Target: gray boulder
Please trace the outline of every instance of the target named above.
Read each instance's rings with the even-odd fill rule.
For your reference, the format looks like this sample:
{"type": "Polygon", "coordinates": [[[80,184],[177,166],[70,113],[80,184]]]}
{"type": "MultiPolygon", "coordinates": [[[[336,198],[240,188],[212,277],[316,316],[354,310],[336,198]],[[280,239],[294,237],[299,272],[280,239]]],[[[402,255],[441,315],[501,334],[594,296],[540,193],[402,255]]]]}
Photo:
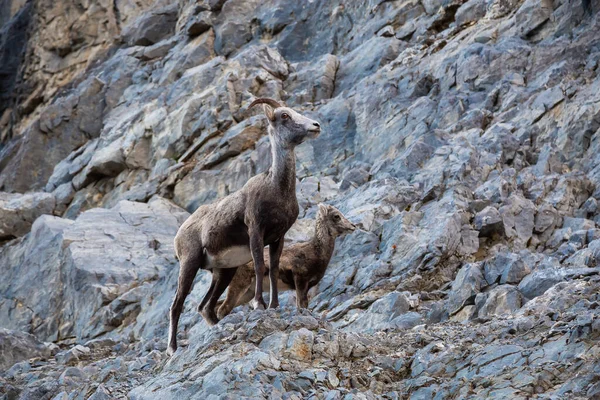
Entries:
{"type": "Polygon", "coordinates": [[[460,6],[456,12],[455,17],[455,21],[458,26],[466,25],[472,22],[475,22],[484,17],[487,11],[487,0],[470,0],[460,6]]]}
{"type": "Polygon", "coordinates": [[[522,37],[526,38],[535,32],[535,30],[547,21],[552,16],[552,8],[547,6],[542,2],[534,0],[526,0],[523,4],[517,11],[515,16],[518,31],[522,37]]]}
{"type": "Polygon", "coordinates": [[[190,19],[185,28],[186,32],[189,36],[196,36],[202,34],[208,30],[212,27],[211,14],[210,12],[202,12],[190,19]]]}
{"type": "Polygon", "coordinates": [[[396,292],[391,292],[377,300],[363,313],[353,322],[346,328],[354,331],[367,332],[373,332],[404,324],[410,325],[410,321],[406,320],[395,320],[396,317],[407,313],[410,309],[410,302],[404,293],[396,292]]]}
{"type": "Polygon", "coordinates": [[[484,237],[490,237],[495,234],[500,235],[504,235],[504,225],[501,216],[499,212],[496,208],[491,206],[488,206],[476,214],[474,221],[475,229],[479,231],[479,236],[484,237]]]}
{"type": "Polygon", "coordinates": [[[489,286],[499,282],[501,284],[510,283],[514,284],[520,282],[522,278],[529,274],[531,270],[530,266],[526,263],[529,261],[520,254],[516,253],[507,253],[506,251],[502,251],[491,259],[486,261],[484,265],[484,276],[489,286]]]}
{"type": "MultiPolygon", "coordinates": [[[[253,12],[259,3],[253,0],[241,2],[235,1],[224,2],[222,10],[214,24],[216,37],[215,42],[215,52],[219,55],[227,56],[247,43],[251,41],[252,37],[251,23],[250,22],[253,16],[253,12]]],[[[213,11],[216,9],[211,7],[213,11]]]]}
{"type": "Polygon", "coordinates": [[[505,316],[514,314],[522,305],[522,295],[516,287],[509,285],[500,285],[485,294],[485,301],[478,311],[478,318],[491,318],[497,316],[505,316]]]}
{"type": "Polygon", "coordinates": [[[447,305],[447,311],[451,316],[462,309],[465,305],[474,304],[475,297],[480,291],[484,281],[483,275],[479,265],[475,264],[467,264],[460,269],[455,279],[452,283],[452,287],[448,296],[447,305]]]}
{"type": "Polygon", "coordinates": [[[61,185],[68,183],[82,170],[85,168],[93,156],[98,145],[98,139],[95,139],[88,142],[84,145],[70,154],[55,166],[52,174],[48,180],[48,182],[45,187],[46,191],[52,191],[61,185]]]}
{"type": "Polygon", "coordinates": [[[548,204],[544,204],[538,208],[535,218],[535,227],[534,225],[535,232],[541,233],[552,230],[558,222],[558,214],[555,208],[548,204]]]}
{"type": "Polygon", "coordinates": [[[562,270],[558,270],[549,266],[548,268],[540,269],[534,271],[523,279],[518,286],[519,291],[528,299],[532,299],[545,293],[551,287],[565,279],[565,274],[562,270]]]}
{"type": "Polygon", "coordinates": [[[509,263],[504,270],[500,278],[500,284],[510,283],[511,284],[516,284],[520,282],[524,277],[528,275],[531,271],[530,267],[522,260],[518,259],[513,262],[509,263]]]}
{"type": "Polygon", "coordinates": [[[499,209],[503,221],[505,233],[508,238],[513,238],[522,247],[526,246],[533,233],[535,212],[535,207],[533,202],[518,195],[512,195],[507,201],[505,205],[499,209]]]}
{"type": "Polygon", "coordinates": [[[16,194],[0,192],[0,241],[22,236],[28,233],[34,221],[40,216],[45,214],[52,215],[56,205],[56,200],[53,194],[47,193],[36,193],[16,194]]]}
{"type": "Polygon", "coordinates": [[[131,46],[148,46],[154,44],[167,37],[173,34],[176,26],[178,14],[178,4],[172,5],[150,11],[139,17],[124,28],[122,34],[122,40],[131,46]]]}
{"type": "Polygon", "coordinates": [[[14,364],[27,359],[36,357],[47,358],[51,356],[52,352],[51,348],[37,340],[33,335],[22,332],[0,328],[0,353],[3,357],[0,357],[0,369],[6,371],[14,364]]]}

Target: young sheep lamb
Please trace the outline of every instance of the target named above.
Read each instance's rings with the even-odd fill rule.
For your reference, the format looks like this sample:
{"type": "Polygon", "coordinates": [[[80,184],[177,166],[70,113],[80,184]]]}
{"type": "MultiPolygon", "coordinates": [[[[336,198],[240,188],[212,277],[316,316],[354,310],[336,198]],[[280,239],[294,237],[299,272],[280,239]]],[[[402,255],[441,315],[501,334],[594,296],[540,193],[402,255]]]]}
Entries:
{"type": "Polygon", "coordinates": [[[211,325],[219,322],[214,311],[217,301],[232,279],[238,266],[243,265],[253,260],[256,275],[262,278],[256,280],[256,289],[253,304],[254,308],[266,307],[262,296],[265,269],[264,248],[269,245],[270,265],[269,272],[271,295],[269,307],[274,308],[278,306],[277,284],[280,258],[283,247],[285,234],[297,219],[299,208],[296,196],[295,154],[294,148],[308,138],[316,137],[320,132],[319,123],[281,105],[274,100],[261,98],[252,102],[248,108],[262,103],[269,123],[268,131],[271,144],[272,164],[268,172],[252,177],[243,188],[215,203],[199,207],[181,226],[175,238],[175,250],[180,263],[180,267],[177,291],[170,312],[170,324],[167,353],[172,354],[177,348],[177,327],[184,303],[199,269],[211,269],[213,274],[210,288],[198,308],[205,319],[211,325]]]}
{"type": "MultiPolygon", "coordinates": [[[[318,284],[324,275],[332,255],[337,237],[346,233],[354,231],[356,227],[344,217],[342,213],[334,207],[329,205],[319,204],[319,208],[314,235],[310,241],[293,245],[284,249],[280,262],[280,278],[278,283],[280,290],[296,290],[297,308],[308,308],[308,292],[310,288],[318,284]]],[[[229,314],[234,307],[248,302],[254,295],[252,285],[254,277],[254,267],[251,263],[238,268],[228,290],[224,303],[219,307],[217,315],[220,319],[229,314]]],[[[265,286],[269,284],[265,274],[265,286]]]]}

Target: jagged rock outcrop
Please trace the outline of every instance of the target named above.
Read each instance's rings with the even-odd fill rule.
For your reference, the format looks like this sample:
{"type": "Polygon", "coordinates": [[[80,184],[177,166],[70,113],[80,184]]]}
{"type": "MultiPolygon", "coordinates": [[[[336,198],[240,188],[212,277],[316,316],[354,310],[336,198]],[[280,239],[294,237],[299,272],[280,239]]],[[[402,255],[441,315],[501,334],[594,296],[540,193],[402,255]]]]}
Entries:
{"type": "Polygon", "coordinates": [[[231,397],[298,398],[592,398],[600,396],[597,359],[600,238],[598,203],[600,196],[600,5],[586,0],[449,0],[347,2],[272,0],[188,0],[55,2],[33,0],[0,2],[0,55],[4,55],[0,84],[0,325],[9,343],[22,341],[23,331],[46,343],[9,359],[0,378],[0,395],[9,398],[215,398],[227,391],[231,397]],[[296,311],[293,292],[282,293],[282,310],[253,313],[244,305],[210,329],[195,310],[209,283],[209,272],[200,272],[180,323],[182,347],[170,361],[164,356],[168,312],[179,270],[171,247],[176,230],[189,213],[242,187],[249,177],[267,170],[271,157],[264,119],[246,108],[256,96],[275,98],[321,122],[323,134],[297,148],[299,219],[287,237],[288,242],[307,240],[319,201],[333,204],[361,229],[338,241],[329,269],[312,294],[308,311],[296,311]]]}

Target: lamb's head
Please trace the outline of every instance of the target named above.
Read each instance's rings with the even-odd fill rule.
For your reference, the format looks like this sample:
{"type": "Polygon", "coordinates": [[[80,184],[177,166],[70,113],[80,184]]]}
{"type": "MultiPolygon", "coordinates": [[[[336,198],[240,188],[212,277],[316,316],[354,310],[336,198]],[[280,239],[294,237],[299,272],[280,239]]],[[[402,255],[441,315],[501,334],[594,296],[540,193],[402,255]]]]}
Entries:
{"type": "Polygon", "coordinates": [[[319,209],[317,217],[317,223],[325,224],[331,234],[335,237],[340,236],[346,233],[353,232],[357,227],[349,221],[338,209],[333,206],[320,203],[318,205],[319,209]]]}
{"type": "Polygon", "coordinates": [[[259,104],[263,104],[265,114],[269,122],[270,128],[269,132],[274,135],[277,140],[290,147],[294,147],[302,143],[304,140],[318,136],[321,130],[319,123],[298,113],[290,108],[280,105],[276,100],[265,98],[260,98],[253,101],[248,108],[252,107],[259,104]]]}

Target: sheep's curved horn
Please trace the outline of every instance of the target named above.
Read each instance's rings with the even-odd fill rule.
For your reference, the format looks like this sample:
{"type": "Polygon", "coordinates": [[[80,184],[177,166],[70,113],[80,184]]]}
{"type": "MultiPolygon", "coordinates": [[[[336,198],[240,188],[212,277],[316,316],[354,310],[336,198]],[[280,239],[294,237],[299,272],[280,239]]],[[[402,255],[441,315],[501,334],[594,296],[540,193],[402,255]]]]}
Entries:
{"type": "Polygon", "coordinates": [[[253,101],[248,107],[248,109],[249,109],[256,105],[261,104],[266,104],[274,108],[277,108],[282,107],[278,102],[272,99],[268,98],[258,98],[253,101]]]}

